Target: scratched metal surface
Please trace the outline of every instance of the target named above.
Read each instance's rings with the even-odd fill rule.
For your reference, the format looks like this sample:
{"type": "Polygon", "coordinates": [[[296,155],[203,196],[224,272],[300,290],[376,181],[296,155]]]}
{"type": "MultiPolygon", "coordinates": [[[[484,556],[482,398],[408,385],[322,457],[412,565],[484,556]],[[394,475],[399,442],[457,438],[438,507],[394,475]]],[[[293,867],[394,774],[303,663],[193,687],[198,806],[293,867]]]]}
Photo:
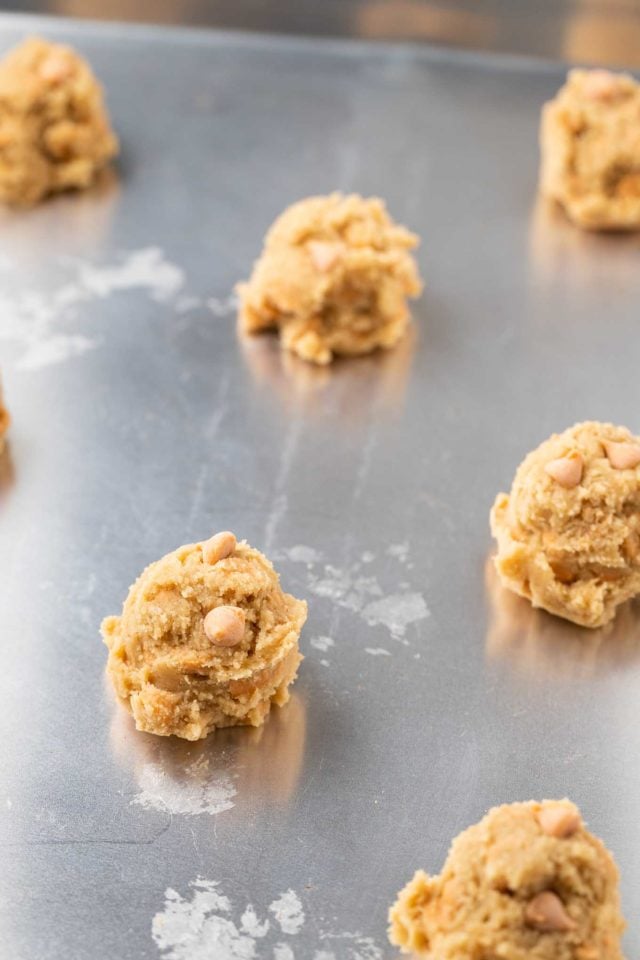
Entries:
{"type": "Polygon", "coordinates": [[[286,41],[6,19],[0,22],[2,50],[33,28],[78,44],[103,80],[123,147],[117,182],[0,220],[2,371],[14,419],[9,454],[3,461],[0,523],[1,737],[2,952],[13,960],[266,957],[287,960],[393,957],[385,935],[386,908],[416,867],[439,870],[451,838],[496,802],[570,795],[614,852],[621,870],[629,958],[640,954],[640,727],[637,721],[640,659],[635,610],[626,610],[608,637],[574,630],[501,595],[487,570],[489,506],[525,452],[551,432],[584,417],[620,421],[638,431],[638,238],[582,236],[535,203],[537,118],[540,105],[561,82],[562,68],[405,48],[286,41]],[[137,734],[104,685],[99,619],[118,610],[130,583],[149,560],[219,528],[233,529],[276,559],[285,587],[311,603],[302,643],[306,656],[291,704],[274,715],[262,733],[234,730],[195,746],[137,734]],[[394,215],[423,235],[420,263],[429,286],[415,309],[414,334],[393,353],[317,371],[281,357],[273,338],[239,344],[226,300],[236,280],[246,276],[267,224],[292,199],[337,188],[385,196],[394,215]],[[77,298],[78,262],[105,270],[150,247],[185,272],[179,293],[129,285],[77,298]],[[307,916],[281,921],[269,906],[291,888],[307,916]],[[218,881],[228,904],[190,883],[218,881]]]}

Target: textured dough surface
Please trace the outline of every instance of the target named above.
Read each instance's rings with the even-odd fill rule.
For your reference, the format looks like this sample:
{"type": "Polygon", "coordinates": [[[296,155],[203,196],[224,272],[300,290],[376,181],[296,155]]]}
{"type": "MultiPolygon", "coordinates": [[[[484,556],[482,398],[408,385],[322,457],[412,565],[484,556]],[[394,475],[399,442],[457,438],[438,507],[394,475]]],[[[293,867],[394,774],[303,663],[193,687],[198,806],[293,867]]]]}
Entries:
{"type": "Polygon", "coordinates": [[[415,262],[410,252],[419,242],[417,236],[392,221],[381,199],[336,194],[306,198],[286,209],[267,232],[263,251],[247,283],[239,285],[240,305],[239,325],[242,332],[251,333],[279,327],[283,347],[314,363],[327,364],[337,355],[365,354],[379,348],[390,348],[404,335],[410,320],[407,298],[418,296],[422,287],[415,262]]]}
{"type": "Polygon", "coordinates": [[[597,71],[572,70],[557,96],[543,107],[541,127],[541,189],[543,194],[559,203],[578,226],[587,229],[640,229],[640,86],[628,75],[597,71]]]}
{"type": "Polygon", "coordinates": [[[586,627],[600,627],[615,617],[617,606],[640,593],[640,466],[628,469],[614,469],[607,456],[603,442],[640,443],[625,427],[586,421],[552,436],[527,456],[517,470],[510,494],[498,494],[491,513],[491,529],[499,544],[495,567],[504,585],[539,607],[586,627]],[[570,488],[562,487],[545,469],[553,460],[576,454],[582,456],[584,468],[580,483],[570,488]]]}
{"type": "Polygon", "coordinates": [[[403,890],[390,911],[390,940],[404,951],[437,960],[622,960],[620,940],[625,924],[620,911],[617,867],[603,843],[587,831],[575,806],[568,801],[534,801],[494,807],[479,823],[470,827],[454,839],[441,875],[431,877],[419,870],[403,890]],[[531,926],[527,913],[534,898],[549,890],[559,898],[570,920],[571,929],[544,932],[531,926]],[[566,837],[548,836],[538,820],[542,809],[562,807],[580,819],[577,831],[566,837]]]}
{"type": "Polygon", "coordinates": [[[138,729],[161,735],[175,735],[190,740],[204,738],[213,728],[240,725],[260,726],[265,720],[272,702],[282,706],[289,698],[288,686],[295,678],[301,658],[297,642],[306,617],[306,603],[282,592],[277,574],[265,556],[245,543],[239,543],[232,554],[214,564],[204,562],[200,543],[183,546],[148,566],[131,588],[121,615],[104,619],[101,632],[109,650],[108,671],[116,691],[132,713],[138,729]],[[215,646],[205,635],[204,618],[214,607],[230,605],[243,609],[246,619],[242,641],[233,647],[215,646]]]}
{"type": "Polygon", "coordinates": [[[52,193],[69,189],[86,187],[92,183],[98,172],[118,151],[118,142],[111,129],[103,101],[102,91],[86,61],[68,47],[31,37],[13,50],[0,62],[0,201],[16,205],[32,205],[52,193]]]}
{"type": "Polygon", "coordinates": [[[4,404],[4,398],[1,380],[0,383],[0,453],[4,450],[6,434],[10,425],[10,415],[4,404]]]}

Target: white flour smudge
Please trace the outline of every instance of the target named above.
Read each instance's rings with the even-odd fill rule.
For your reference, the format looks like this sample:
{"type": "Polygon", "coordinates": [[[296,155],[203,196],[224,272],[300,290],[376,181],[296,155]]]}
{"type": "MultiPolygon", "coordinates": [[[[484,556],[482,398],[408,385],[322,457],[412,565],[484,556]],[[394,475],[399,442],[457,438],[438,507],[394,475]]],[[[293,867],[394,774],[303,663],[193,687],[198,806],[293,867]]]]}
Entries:
{"type": "Polygon", "coordinates": [[[388,547],[386,553],[390,556],[396,558],[401,563],[406,563],[408,559],[410,546],[407,540],[402,542],[403,543],[392,544],[388,547]]]}
{"type": "Polygon", "coordinates": [[[206,305],[213,314],[218,317],[223,317],[231,315],[235,313],[239,305],[239,298],[234,292],[225,298],[210,298],[206,301],[206,305]]]}
{"type": "Polygon", "coordinates": [[[312,547],[303,545],[297,545],[285,551],[285,557],[293,562],[300,563],[313,564],[319,562],[322,558],[320,553],[312,547]]]}
{"type": "Polygon", "coordinates": [[[294,935],[298,933],[304,924],[305,917],[301,902],[294,890],[289,889],[278,898],[271,903],[268,909],[272,912],[283,933],[294,935]]]}
{"type": "Polygon", "coordinates": [[[248,904],[240,919],[241,929],[246,933],[255,938],[261,938],[265,936],[269,930],[270,924],[268,920],[260,922],[253,906],[248,904]]]}
{"type": "MultiPolygon", "coordinates": [[[[324,934],[324,939],[336,941],[347,941],[347,954],[350,960],[382,960],[382,952],[373,939],[360,933],[343,932],[339,934],[329,933],[324,934]]],[[[321,953],[315,955],[314,960],[325,960],[325,956],[321,953]]],[[[334,953],[327,953],[326,958],[332,957],[335,959],[334,953]]]]}
{"type": "Polygon", "coordinates": [[[155,246],[131,252],[119,265],[101,267],[95,266],[79,261],[74,261],[78,269],[78,287],[88,295],[103,298],[117,291],[136,289],[145,289],[154,301],[161,302],[169,300],[180,290],[184,283],[184,273],[181,268],[165,259],[163,251],[155,246]]]}
{"type": "Polygon", "coordinates": [[[372,648],[366,647],[365,652],[373,656],[391,656],[391,653],[387,650],[383,648],[372,648]]]}
{"type": "MultiPolygon", "coordinates": [[[[394,593],[386,594],[377,578],[364,572],[363,565],[372,563],[377,555],[371,551],[363,552],[359,561],[347,567],[322,562],[322,555],[312,547],[298,545],[281,552],[277,557],[306,565],[307,586],[309,591],[359,615],[370,626],[384,626],[395,640],[407,644],[406,633],[410,625],[429,616],[429,612],[424,596],[411,588],[408,581],[396,582],[394,593]]],[[[385,552],[409,569],[410,547],[408,541],[388,546],[385,552]]],[[[309,641],[314,648],[326,652],[328,638],[318,637],[309,641]]],[[[382,648],[375,648],[375,652],[390,655],[388,651],[382,652],[382,648]]],[[[372,653],[372,648],[365,648],[367,653],[372,653]]]]}
{"type": "Polygon", "coordinates": [[[234,807],[233,799],[236,794],[236,788],[226,774],[210,774],[205,757],[186,768],[184,772],[184,779],[176,779],[167,774],[160,763],[148,763],[143,766],[139,779],[140,791],[130,802],[146,809],[151,809],[172,814],[195,815],[205,814],[216,815],[234,807]]]}
{"type": "Polygon", "coordinates": [[[16,365],[17,369],[33,371],[76,357],[96,347],[99,341],[76,335],[54,335],[45,339],[34,341],[26,345],[26,350],[16,365]]]}
{"type": "Polygon", "coordinates": [[[166,960],[248,960],[256,957],[256,937],[240,929],[229,916],[231,905],[229,899],[218,892],[218,883],[198,878],[190,885],[194,891],[191,899],[184,898],[172,888],[166,889],[164,910],[156,914],[152,921],[152,937],[166,960]]]}
{"type": "Polygon", "coordinates": [[[100,340],[63,329],[64,325],[80,319],[81,307],[121,291],[143,291],[152,301],[162,303],[172,301],[184,287],[185,279],[182,269],[168,260],[160,248],[148,247],[125,254],[114,264],[98,265],[71,258],[59,258],[52,263],[63,276],[62,284],[42,292],[29,291],[29,278],[25,276],[22,282],[15,281],[16,268],[8,259],[0,260],[0,274],[7,274],[6,279],[0,276],[0,318],[0,340],[15,342],[22,350],[15,363],[18,369],[33,371],[77,357],[99,346],[100,340]],[[15,293],[7,292],[13,286],[15,293]]]}
{"type": "Polygon", "coordinates": [[[330,648],[334,646],[334,641],[331,637],[325,636],[320,636],[318,637],[311,638],[310,643],[311,646],[323,652],[327,652],[330,648]]]}
{"type": "Polygon", "coordinates": [[[278,943],[273,947],[273,960],[295,960],[295,956],[293,950],[288,944],[278,943]]]}
{"type": "Polygon", "coordinates": [[[408,593],[406,594],[393,594],[368,604],[362,611],[362,615],[366,622],[373,626],[382,624],[388,628],[394,638],[399,639],[404,637],[407,627],[412,623],[425,618],[430,614],[423,596],[418,593],[408,593]]]}
{"type": "MultiPolygon", "coordinates": [[[[219,882],[199,877],[189,884],[190,892],[184,897],[170,887],[165,892],[163,909],[152,918],[151,935],[164,960],[254,960],[271,957],[275,960],[296,960],[296,945],[282,939],[297,937],[305,927],[305,916],[302,903],[295,890],[289,889],[270,904],[266,911],[274,915],[276,927],[267,919],[261,920],[251,903],[246,905],[239,916],[230,899],[221,891],[219,882]]],[[[304,956],[320,960],[381,960],[382,954],[373,939],[358,933],[323,930],[315,923],[305,937],[304,956]],[[331,949],[327,949],[326,941],[330,941],[331,949]]]]}

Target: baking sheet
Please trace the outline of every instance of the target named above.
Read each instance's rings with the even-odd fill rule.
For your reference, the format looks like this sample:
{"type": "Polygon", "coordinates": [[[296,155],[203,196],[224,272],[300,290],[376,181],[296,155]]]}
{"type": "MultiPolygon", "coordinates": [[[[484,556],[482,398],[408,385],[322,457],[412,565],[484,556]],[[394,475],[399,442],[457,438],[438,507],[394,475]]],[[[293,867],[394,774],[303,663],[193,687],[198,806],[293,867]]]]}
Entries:
{"type": "Polygon", "coordinates": [[[639,239],[582,235],[535,203],[537,111],[562,81],[563,67],[406,47],[312,42],[5,18],[0,23],[1,50],[34,30],[77,44],[102,78],[124,151],[117,172],[85,196],[63,197],[28,213],[0,215],[0,361],[14,424],[3,466],[0,514],[1,738],[2,949],[12,960],[243,957],[375,960],[394,956],[385,935],[387,907],[416,867],[439,871],[452,837],[501,801],[570,795],[615,854],[621,870],[629,958],[640,952],[640,727],[637,721],[640,657],[636,608],[626,608],[610,635],[578,631],[501,594],[489,570],[488,509],[524,454],[553,431],[587,417],[624,423],[638,432],[639,239]],[[289,707],[275,712],[263,731],[229,730],[196,745],[138,735],[104,683],[99,619],[119,609],[130,583],[148,561],[220,528],[230,528],[273,557],[286,589],[310,601],[302,645],[306,657],[289,707]],[[391,353],[316,370],[280,354],[275,339],[236,340],[232,286],[247,275],[268,224],[289,201],[338,188],[382,195],[394,216],[421,234],[420,264],[427,283],[411,336],[391,353]]]}

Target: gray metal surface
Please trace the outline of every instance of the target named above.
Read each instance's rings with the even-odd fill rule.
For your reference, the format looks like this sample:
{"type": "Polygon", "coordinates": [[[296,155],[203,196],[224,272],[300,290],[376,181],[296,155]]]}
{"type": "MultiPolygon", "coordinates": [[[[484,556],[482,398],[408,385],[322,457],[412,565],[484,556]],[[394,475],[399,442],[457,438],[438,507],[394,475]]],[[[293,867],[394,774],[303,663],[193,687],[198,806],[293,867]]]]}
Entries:
{"type": "MultiPolygon", "coordinates": [[[[526,452],[553,431],[587,417],[625,423],[638,432],[638,237],[586,237],[535,204],[539,105],[560,85],[562,68],[415,50],[42,23],[40,31],[75,42],[102,77],[124,149],[118,177],[85,196],[61,198],[29,213],[0,215],[0,363],[14,420],[0,506],[1,742],[2,954],[15,960],[263,957],[289,960],[393,957],[385,935],[387,906],[416,867],[438,871],[452,837],[496,802],[570,795],[617,856],[629,925],[627,957],[639,956],[640,858],[640,647],[635,609],[627,609],[607,637],[575,630],[501,594],[487,571],[489,506],[526,452]],[[104,683],[99,621],[119,609],[130,583],[149,560],[219,528],[230,528],[274,557],[286,588],[310,601],[303,664],[292,702],[259,733],[237,729],[193,746],[137,734],[104,683]],[[393,214],[423,236],[420,261],[428,286],[415,311],[415,332],[395,352],[318,371],[280,355],[274,338],[239,343],[228,298],[235,281],[246,276],[270,220],[296,197],[338,188],[385,196],[393,214]],[[303,924],[291,893],[289,922],[273,903],[291,889],[305,912],[303,924]]],[[[0,22],[2,51],[22,35],[21,22],[0,22]]]]}

